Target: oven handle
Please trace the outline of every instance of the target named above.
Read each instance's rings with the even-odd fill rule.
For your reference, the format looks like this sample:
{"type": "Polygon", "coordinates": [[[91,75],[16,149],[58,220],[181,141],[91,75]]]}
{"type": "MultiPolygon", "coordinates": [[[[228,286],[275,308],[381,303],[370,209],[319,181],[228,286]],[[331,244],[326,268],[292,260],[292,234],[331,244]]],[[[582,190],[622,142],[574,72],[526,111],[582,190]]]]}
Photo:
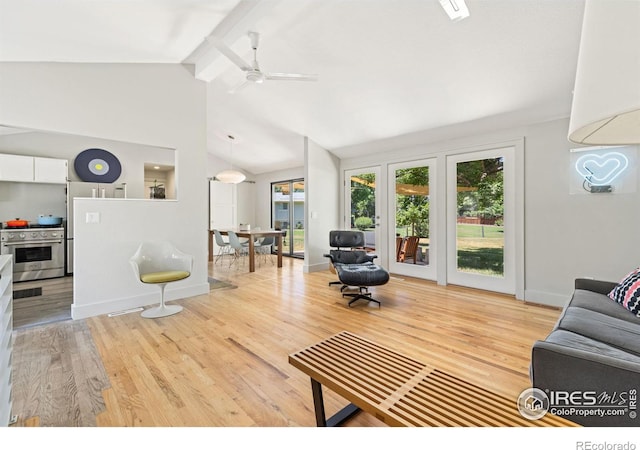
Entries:
{"type": "Polygon", "coordinates": [[[29,245],[36,245],[53,243],[57,243],[62,244],[62,240],[41,240],[43,241],[25,242],[4,242],[3,245],[8,246],[29,245]]]}

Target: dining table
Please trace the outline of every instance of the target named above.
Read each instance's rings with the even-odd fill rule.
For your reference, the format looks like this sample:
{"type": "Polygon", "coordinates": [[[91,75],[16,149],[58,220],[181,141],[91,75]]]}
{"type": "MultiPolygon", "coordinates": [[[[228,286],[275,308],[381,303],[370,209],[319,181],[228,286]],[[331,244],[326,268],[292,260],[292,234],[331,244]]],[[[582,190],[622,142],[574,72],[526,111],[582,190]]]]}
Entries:
{"type": "MultiPolygon", "coordinates": [[[[275,237],[275,244],[277,248],[277,267],[282,268],[282,245],[283,237],[286,233],[286,230],[262,229],[244,230],[242,231],[238,229],[218,229],[221,235],[228,236],[228,232],[231,231],[235,232],[239,238],[248,238],[249,266],[249,272],[255,272],[255,242],[258,238],[271,236],[275,237]]],[[[214,236],[214,230],[209,230],[209,260],[212,260],[214,236]]]]}

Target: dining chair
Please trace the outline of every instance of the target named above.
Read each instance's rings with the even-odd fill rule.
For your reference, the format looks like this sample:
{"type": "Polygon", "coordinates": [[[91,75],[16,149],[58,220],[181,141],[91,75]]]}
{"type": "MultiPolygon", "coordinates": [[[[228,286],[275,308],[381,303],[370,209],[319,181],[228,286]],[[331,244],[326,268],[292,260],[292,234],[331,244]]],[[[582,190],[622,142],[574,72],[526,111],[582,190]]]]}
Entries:
{"type": "Polygon", "coordinates": [[[214,264],[218,262],[218,260],[223,260],[225,255],[230,255],[231,247],[228,241],[229,240],[225,240],[221,233],[217,230],[214,230],[215,242],[219,249],[214,261],[214,264]]]}
{"type": "Polygon", "coordinates": [[[272,250],[275,243],[275,236],[267,236],[262,238],[259,245],[256,248],[256,254],[260,255],[265,262],[269,254],[271,256],[270,260],[273,266],[273,258],[272,250]]]}
{"type": "MultiPolygon", "coordinates": [[[[234,257],[228,266],[231,267],[235,261],[237,261],[239,257],[243,257],[248,255],[249,251],[249,245],[248,241],[244,243],[240,241],[238,235],[233,231],[228,231],[229,243],[230,247],[233,252],[232,254],[234,257]]],[[[244,265],[244,258],[243,263],[244,265]]]]}

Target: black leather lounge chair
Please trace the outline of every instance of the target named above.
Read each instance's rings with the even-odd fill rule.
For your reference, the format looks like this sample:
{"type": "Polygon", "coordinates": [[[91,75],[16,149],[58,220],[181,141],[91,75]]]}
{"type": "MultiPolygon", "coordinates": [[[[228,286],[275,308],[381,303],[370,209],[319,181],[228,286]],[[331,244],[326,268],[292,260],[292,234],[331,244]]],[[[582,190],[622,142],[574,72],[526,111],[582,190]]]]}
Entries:
{"type": "MultiPolygon", "coordinates": [[[[379,301],[371,297],[368,288],[372,286],[383,285],[389,281],[389,274],[387,270],[372,262],[377,256],[360,249],[365,245],[364,233],[360,231],[348,230],[332,230],[330,234],[330,246],[335,248],[324,255],[329,258],[342,285],[341,289],[343,297],[352,297],[348,304],[349,308],[356,301],[362,299],[374,302],[380,305],[379,301]],[[347,287],[356,287],[359,292],[344,292],[347,287]]],[[[336,284],[339,282],[330,282],[329,284],[336,284]]]]}

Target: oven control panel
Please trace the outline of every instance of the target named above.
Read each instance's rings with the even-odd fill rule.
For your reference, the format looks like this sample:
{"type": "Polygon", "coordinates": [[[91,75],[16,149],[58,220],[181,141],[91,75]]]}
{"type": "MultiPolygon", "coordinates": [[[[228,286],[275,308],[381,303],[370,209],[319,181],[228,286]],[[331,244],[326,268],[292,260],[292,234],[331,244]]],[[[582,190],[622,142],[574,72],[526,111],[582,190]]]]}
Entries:
{"type": "Polygon", "coordinates": [[[56,228],[54,229],[39,229],[5,230],[0,230],[0,241],[4,242],[17,241],[37,241],[63,239],[64,235],[64,228],[56,228]]]}

